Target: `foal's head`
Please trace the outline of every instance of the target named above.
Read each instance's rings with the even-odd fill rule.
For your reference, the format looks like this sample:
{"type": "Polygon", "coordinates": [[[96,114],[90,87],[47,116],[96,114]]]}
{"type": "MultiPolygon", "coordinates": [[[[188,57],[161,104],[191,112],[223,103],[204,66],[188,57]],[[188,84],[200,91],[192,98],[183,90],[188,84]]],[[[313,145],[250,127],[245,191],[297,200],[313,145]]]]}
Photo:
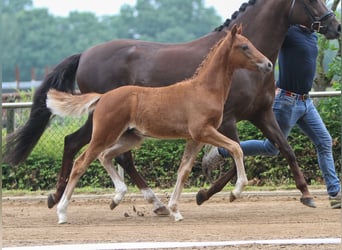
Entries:
{"type": "Polygon", "coordinates": [[[273,68],[273,63],[258,50],[254,46],[247,38],[241,35],[242,31],[242,26],[234,25],[229,34],[223,39],[230,39],[230,51],[228,55],[228,63],[232,64],[236,68],[242,68],[255,71],[260,71],[266,73],[271,72],[273,68]]]}

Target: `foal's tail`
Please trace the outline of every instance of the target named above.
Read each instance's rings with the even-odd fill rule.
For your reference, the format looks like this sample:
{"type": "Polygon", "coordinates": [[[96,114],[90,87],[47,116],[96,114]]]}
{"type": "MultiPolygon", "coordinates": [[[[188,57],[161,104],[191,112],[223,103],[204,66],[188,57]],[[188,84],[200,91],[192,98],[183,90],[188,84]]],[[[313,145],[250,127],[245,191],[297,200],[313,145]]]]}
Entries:
{"type": "Polygon", "coordinates": [[[48,125],[51,113],[46,106],[46,96],[48,91],[52,88],[67,92],[73,92],[75,88],[75,78],[81,54],[75,54],[65,59],[53,69],[53,71],[46,76],[41,85],[34,94],[33,103],[28,121],[26,122],[24,126],[16,130],[6,138],[6,144],[3,158],[4,162],[13,165],[17,165],[25,161],[28,156],[31,152],[48,125]]]}
{"type": "Polygon", "coordinates": [[[47,94],[46,104],[52,113],[61,116],[80,116],[84,114],[87,114],[93,111],[99,99],[101,98],[102,94],[95,93],[91,93],[79,95],[74,95],[67,93],[51,89],[47,94]]]}

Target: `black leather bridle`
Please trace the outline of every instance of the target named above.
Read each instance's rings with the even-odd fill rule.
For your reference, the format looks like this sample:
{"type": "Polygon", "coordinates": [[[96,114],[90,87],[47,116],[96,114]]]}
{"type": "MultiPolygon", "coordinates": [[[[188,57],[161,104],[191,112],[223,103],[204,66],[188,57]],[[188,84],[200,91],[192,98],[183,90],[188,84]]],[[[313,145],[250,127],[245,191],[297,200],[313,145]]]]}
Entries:
{"type": "MultiPolygon", "coordinates": [[[[312,23],[311,22],[311,27],[307,27],[312,31],[319,32],[319,33],[324,34],[328,31],[327,26],[322,25],[322,23],[331,17],[336,15],[330,10],[328,10],[327,13],[326,13],[319,17],[315,16],[307,5],[304,1],[305,0],[300,0],[300,2],[303,6],[306,13],[311,19],[312,23]]],[[[296,0],[292,0],[291,2],[290,15],[290,21],[291,19],[292,14],[295,4],[296,4],[296,0]]]]}

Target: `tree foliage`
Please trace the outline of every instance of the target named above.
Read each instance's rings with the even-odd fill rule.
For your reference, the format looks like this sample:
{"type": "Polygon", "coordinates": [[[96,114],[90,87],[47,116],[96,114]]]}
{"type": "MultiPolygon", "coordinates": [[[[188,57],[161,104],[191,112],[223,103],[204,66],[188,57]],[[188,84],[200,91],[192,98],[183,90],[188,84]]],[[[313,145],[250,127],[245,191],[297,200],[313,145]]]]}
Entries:
{"type": "Polygon", "coordinates": [[[222,21],[214,9],[205,7],[203,0],[138,0],[135,6],[124,5],[118,15],[103,16],[99,17],[90,12],[72,12],[66,17],[59,17],[51,15],[46,8],[34,8],[31,0],[4,0],[3,5],[2,22],[3,28],[3,81],[15,81],[15,66],[20,67],[20,80],[25,81],[31,80],[31,67],[36,69],[37,80],[42,79],[46,67],[50,68],[54,66],[67,56],[83,51],[91,46],[110,40],[121,38],[128,38],[164,42],[180,42],[192,40],[209,32],[222,23],[222,21]]]}
{"type": "MultiPolygon", "coordinates": [[[[341,82],[341,37],[337,40],[331,41],[327,40],[323,35],[319,35],[318,45],[319,47],[317,62],[316,73],[316,77],[314,81],[313,88],[316,91],[323,91],[328,88],[333,86],[335,82],[341,82]]],[[[341,18],[340,10],[337,12],[337,8],[340,3],[340,0],[325,0],[324,2],[329,6],[330,5],[332,10],[334,11],[336,15],[338,20],[342,19],[341,18]]]]}

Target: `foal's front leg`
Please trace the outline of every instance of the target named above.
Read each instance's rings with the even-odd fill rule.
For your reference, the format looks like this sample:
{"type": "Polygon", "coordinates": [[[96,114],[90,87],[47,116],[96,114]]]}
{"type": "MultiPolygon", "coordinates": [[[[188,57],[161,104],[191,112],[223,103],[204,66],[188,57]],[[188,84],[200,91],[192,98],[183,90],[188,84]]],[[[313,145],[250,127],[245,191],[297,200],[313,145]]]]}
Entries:
{"type": "Polygon", "coordinates": [[[179,201],[184,184],[188,177],[191,171],[192,167],[197,155],[202,147],[204,145],[200,143],[192,140],[188,140],[185,149],[178,172],[176,184],[175,186],[168,205],[171,211],[171,214],[175,217],[175,221],[179,221],[183,220],[183,216],[181,214],[178,209],[178,201],[179,201]]]}
{"type": "Polygon", "coordinates": [[[245,171],[243,160],[243,154],[242,150],[240,146],[236,141],[232,140],[220,133],[213,127],[208,127],[205,132],[206,136],[200,139],[207,144],[210,144],[218,147],[222,147],[228,150],[235,161],[237,173],[237,179],[235,187],[233,191],[231,192],[230,201],[233,201],[240,196],[244,188],[248,183],[247,177],[245,171]]]}

